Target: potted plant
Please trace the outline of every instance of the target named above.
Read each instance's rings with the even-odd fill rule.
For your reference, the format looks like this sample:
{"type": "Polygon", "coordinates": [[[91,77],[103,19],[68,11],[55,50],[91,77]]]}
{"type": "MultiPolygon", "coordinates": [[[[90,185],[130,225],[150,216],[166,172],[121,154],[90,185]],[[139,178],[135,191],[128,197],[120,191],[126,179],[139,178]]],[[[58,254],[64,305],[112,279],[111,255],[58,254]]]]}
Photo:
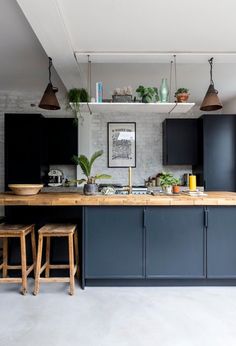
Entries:
{"type": "Polygon", "coordinates": [[[177,100],[177,102],[182,103],[187,102],[189,97],[189,90],[186,88],[180,88],[175,92],[175,96],[177,100]]]}
{"type": "Polygon", "coordinates": [[[67,94],[67,100],[68,106],[70,106],[75,113],[76,115],[77,118],[78,114],[80,115],[80,102],[89,102],[89,95],[86,89],[82,88],[73,88],[69,90],[67,94]]]}
{"type": "Polygon", "coordinates": [[[172,186],[176,184],[176,178],[170,173],[166,172],[162,172],[160,178],[160,184],[162,188],[162,190],[168,194],[171,194],[172,192],[172,186]]]}
{"type": "Polygon", "coordinates": [[[136,89],[136,91],[141,98],[143,103],[145,103],[158,102],[159,98],[158,93],[158,89],[155,87],[145,87],[141,85],[136,89]]]}
{"type": "Polygon", "coordinates": [[[101,179],[107,179],[111,178],[111,176],[106,174],[97,174],[92,176],[91,173],[93,164],[96,159],[103,155],[103,150],[101,150],[96,152],[92,155],[90,159],[84,155],[76,156],[75,154],[72,158],[75,164],[80,166],[83,173],[86,177],[86,179],[82,179],[76,180],[79,184],[86,182],[84,186],[84,190],[83,190],[85,195],[93,195],[97,193],[98,191],[98,187],[96,183],[96,180],[101,179]]]}
{"type": "Polygon", "coordinates": [[[180,185],[179,187],[180,183],[180,179],[178,178],[174,178],[175,180],[172,187],[173,193],[178,194],[176,193],[180,193],[180,185]]]}

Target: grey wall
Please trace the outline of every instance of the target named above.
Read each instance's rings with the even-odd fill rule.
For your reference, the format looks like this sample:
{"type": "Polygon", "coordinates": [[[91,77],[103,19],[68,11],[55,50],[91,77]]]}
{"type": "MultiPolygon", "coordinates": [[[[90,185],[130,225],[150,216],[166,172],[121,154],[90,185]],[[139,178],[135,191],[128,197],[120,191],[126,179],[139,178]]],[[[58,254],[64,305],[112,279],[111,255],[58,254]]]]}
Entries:
{"type": "MultiPolygon", "coordinates": [[[[90,156],[94,151],[102,149],[105,154],[95,162],[94,173],[106,173],[112,175],[112,179],[103,182],[121,183],[127,185],[127,168],[107,168],[107,122],[136,122],[137,155],[136,157],[137,161],[136,168],[133,169],[133,184],[143,184],[145,179],[164,170],[172,171],[175,175],[179,177],[186,172],[191,172],[191,166],[169,166],[163,167],[162,162],[162,123],[165,118],[182,117],[186,117],[186,115],[177,114],[173,115],[149,113],[150,114],[140,113],[122,113],[115,112],[107,114],[103,114],[83,115],[84,120],[81,124],[81,132],[86,139],[90,138],[90,141],[86,148],[90,145],[90,150],[85,153],[90,156]],[[84,126],[87,128],[83,131],[84,126]]],[[[190,112],[187,116],[192,118],[199,117],[200,113],[197,111],[190,112]]],[[[81,177],[81,172],[78,168],[78,176],[81,177]]],[[[83,153],[82,147],[79,152],[83,153]]]]}

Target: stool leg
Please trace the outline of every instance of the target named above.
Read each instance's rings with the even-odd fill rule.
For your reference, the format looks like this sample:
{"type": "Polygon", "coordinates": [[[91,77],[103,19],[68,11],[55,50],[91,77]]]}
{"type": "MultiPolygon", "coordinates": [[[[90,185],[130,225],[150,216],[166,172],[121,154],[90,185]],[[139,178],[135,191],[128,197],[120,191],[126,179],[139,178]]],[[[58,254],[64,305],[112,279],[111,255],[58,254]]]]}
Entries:
{"type": "Polygon", "coordinates": [[[42,256],[43,240],[43,236],[40,234],[39,233],[38,248],[37,258],[36,265],[36,273],[35,282],[34,295],[37,295],[39,292],[39,284],[40,276],[41,264],[42,256]]]}
{"type": "Polygon", "coordinates": [[[6,278],[8,273],[8,268],[7,270],[8,262],[8,238],[3,238],[3,278],[6,278]]]}
{"type": "Polygon", "coordinates": [[[73,240],[73,234],[69,234],[68,238],[69,252],[69,259],[70,277],[70,292],[69,290],[70,295],[73,295],[74,293],[74,257],[73,240]]]}
{"type": "Polygon", "coordinates": [[[27,292],[27,277],[26,273],[27,269],[26,256],[26,246],[25,235],[23,235],[20,237],[21,251],[21,260],[22,278],[22,287],[21,292],[24,296],[27,292]]]}
{"type": "Polygon", "coordinates": [[[79,279],[79,247],[78,238],[78,234],[77,230],[75,230],[74,235],[74,245],[75,253],[76,269],[77,267],[76,274],[79,279]]]}
{"type": "Polygon", "coordinates": [[[46,242],[46,262],[47,264],[45,272],[45,277],[48,278],[50,273],[50,267],[49,269],[50,263],[50,242],[51,238],[49,237],[47,237],[46,242]]]}
{"type": "Polygon", "coordinates": [[[31,238],[31,239],[32,255],[34,267],[34,278],[36,275],[36,248],[35,233],[34,227],[32,227],[31,238]]]}

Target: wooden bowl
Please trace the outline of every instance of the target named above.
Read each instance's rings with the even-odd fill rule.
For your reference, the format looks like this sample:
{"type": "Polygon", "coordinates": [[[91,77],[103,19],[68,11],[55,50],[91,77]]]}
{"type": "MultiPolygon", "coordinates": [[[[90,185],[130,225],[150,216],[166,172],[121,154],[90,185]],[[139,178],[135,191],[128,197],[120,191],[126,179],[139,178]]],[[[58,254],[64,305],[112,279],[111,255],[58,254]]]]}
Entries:
{"type": "Polygon", "coordinates": [[[44,185],[42,184],[9,184],[8,186],[12,191],[14,194],[19,195],[36,195],[42,189],[44,185]]]}

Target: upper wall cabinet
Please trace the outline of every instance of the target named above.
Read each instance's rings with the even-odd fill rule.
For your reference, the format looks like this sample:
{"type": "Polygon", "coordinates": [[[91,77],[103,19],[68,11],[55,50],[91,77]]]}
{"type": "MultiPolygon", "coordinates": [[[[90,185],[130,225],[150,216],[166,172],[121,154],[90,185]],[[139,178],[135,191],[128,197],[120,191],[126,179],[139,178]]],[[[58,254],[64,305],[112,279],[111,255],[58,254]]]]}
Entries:
{"type": "Polygon", "coordinates": [[[198,158],[198,124],[197,119],[166,119],[163,123],[163,165],[193,165],[197,164],[198,158]]]}
{"type": "Polygon", "coordinates": [[[5,188],[8,189],[8,184],[13,183],[41,183],[45,181],[48,170],[47,143],[45,139],[44,124],[45,118],[39,114],[5,114],[5,188]]]}
{"type": "Polygon", "coordinates": [[[46,118],[46,124],[48,136],[49,164],[54,164],[69,165],[73,164],[72,160],[72,156],[78,154],[78,127],[73,118],[46,118]]]}

